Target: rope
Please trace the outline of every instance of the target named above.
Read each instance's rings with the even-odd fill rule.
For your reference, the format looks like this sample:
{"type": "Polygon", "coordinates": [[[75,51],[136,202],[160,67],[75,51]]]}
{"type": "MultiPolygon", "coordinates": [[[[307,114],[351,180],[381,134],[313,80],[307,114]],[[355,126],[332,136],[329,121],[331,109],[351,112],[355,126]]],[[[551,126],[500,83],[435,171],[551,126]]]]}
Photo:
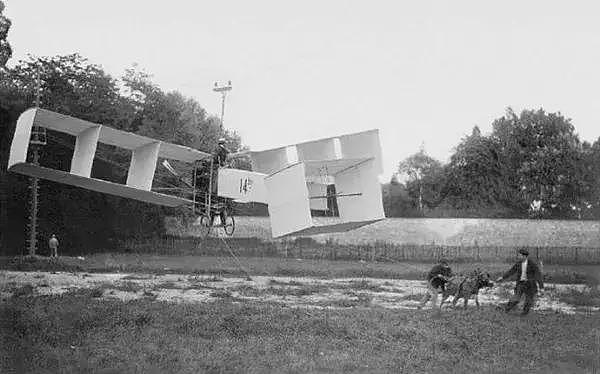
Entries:
{"type": "Polygon", "coordinates": [[[220,237],[221,241],[225,244],[225,246],[232,257],[238,264],[239,268],[246,274],[247,280],[252,281],[252,279],[249,273],[243,266],[241,263],[241,262],[233,252],[228,244],[223,237],[220,237]]]}

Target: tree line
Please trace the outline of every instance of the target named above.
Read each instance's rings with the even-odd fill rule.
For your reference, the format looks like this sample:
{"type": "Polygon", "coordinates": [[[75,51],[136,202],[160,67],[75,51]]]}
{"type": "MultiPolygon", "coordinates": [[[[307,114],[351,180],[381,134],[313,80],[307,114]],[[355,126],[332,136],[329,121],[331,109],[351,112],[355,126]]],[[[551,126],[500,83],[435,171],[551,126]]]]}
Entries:
{"type": "Polygon", "coordinates": [[[600,137],[592,143],[580,140],[571,121],[560,113],[548,113],[543,110],[524,110],[519,114],[508,108],[505,115],[493,121],[491,134],[483,135],[477,125],[454,149],[446,165],[429,156],[423,146],[418,152],[399,163],[397,172],[388,183],[383,186],[384,204],[387,216],[523,218],[568,219],[600,219],[600,137]],[[399,182],[399,176],[406,177],[403,182],[399,182]]]}
{"type": "MultiPolygon", "coordinates": [[[[110,76],[99,66],[91,63],[81,56],[73,54],[64,56],[30,58],[0,72],[0,134],[2,141],[0,183],[0,201],[3,247],[22,247],[27,230],[29,199],[29,178],[6,172],[10,146],[17,118],[23,111],[39,102],[40,107],[93,122],[158,139],[184,145],[208,152],[214,151],[219,137],[226,137],[233,152],[241,149],[241,138],[235,133],[221,128],[219,119],[208,114],[199,103],[176,92],[165,92],[152,83],[149,75],[131,68],[119,80],[110,76]]],[[[57,232],[66,242],[65,246],[89,246],[108,247],[120,239],[160,234],[163,230],[162,218],[167,214],[185,214],[157,206],[46,181],[40,183],[39,227],[40,239],[57,232]]],[[[131,155],[130,151],[99,143],[91,177],[119,183],[125,183],[131,155]]],[[[74,136],[47,130],[47,145],[41,148],[40,165],[60,170],[69,171],[75,142],[74,136]]],[[[169,187],[178,185],[164,168],[158,167],[153,186],[169,187]]],[[[183,165],[174,165],[188,175],[183,165]]]]}
{"type": "MultiPolygon", "coordinates": [[[[558,113],[547,113],[542,110],[526,110],[518,115],[509,108],[505,115],[492,123],[492,133],[484,136],[477,127],[457,145],[448,163],[444,164],[427,155],[424,148],[399,164],[397,174],[383,187],[383,202],[387,217],[478,217],[600,219],[600,138],[592,144],[580,141],[570,120],[558,113]]],[[[4,4],[0,1],[0,253],[18,253],[25,248],[29,217],[29,178],[6,171],[10,146],[17,118],[24,110],[37,104],[44,108],[93,122],[210,152],[216,148],[218,138],[227,137],[230,150],[234,152],[243,148],[240,136],[222,127],[219,118],[207,113],[198,102],[177,92],[166,92],[153,83],[150,75],[134,66],[117,79],[78,54],[48,57],[29,57],[9,68],[6,64],[13,54],[7,36],[12,22],[2,15],[4,4]]],[[[60,235],[63,248],[86,249],[112,248],[122,239],[141,238],[164,234],[164,216],[179,215],[183,220],[192,218],[185,209],[170,209],[42,180],[40,191],[39,238],[45,240],[52,232],[60,235]]],[[[99,143],[91,176],[124,184],[131,155],[128,151],[99,143]]],[[[41,165],[69,171],[75,139],[70,135],[48,131],[48,144],[41,149],[41,165]]],[[[171,186],[176,183],[164,168],[158,167],[154,186],[171,186]]],[[[260,206],[245,207],[245,214],[266,214],[266,207],[260,206]]],[[[242,168],[249,167],[243,163],[235,166],[242,168]]]]}
{"type": "MultiPolygon", "coordinates": [[[[0,245],[4,253],[17,252],[26,247],[30,205],[29,178],[6,171],[9,153],[17,118],[23,111],[38,104],[42,108],[120,129],[210,152],[216,150],[218,138],[227,138],[229,149],[234,152],[242,150],[241,138],[236,133],[223,128],[218,117],[209,114],[196,100],[175,92],[166,92],[152,82],[151,76],[135,66],[125,71],[122,77],[115,78],[105,72],[101,66],[92,63],[78,54],[48,57],[29,57],[8,68],[7,63],[12,55],[12,48],[6,39],[12,22],[3,15],[4,5],[0,0],[0,245]]],[[[59,234],[62,248],[109,248],[122,239],[159,235],[164,232],[163,220],[165,215],[181,215],[184,219],[191,218],[185,209],[170,209],[42,180],[40,186],[39,219],[39,237],[43,244],[51,233],[59,234]]],[[[132,152],[99,143],[92,170],[92,177],[120,183],[125,182],[132,152]]],[[[75,138],[69,135],[48,130],[47,143],[40,151],[40,165],[69,171],[75,138]]],[[[153,186],[172,186],[176,183],[164,168],[158,167],[153,186]]],[[[190,175],[183,164],[173,166],[190,175]]],[[[243,168],[249,165],[236,165],[243,168]]]]}

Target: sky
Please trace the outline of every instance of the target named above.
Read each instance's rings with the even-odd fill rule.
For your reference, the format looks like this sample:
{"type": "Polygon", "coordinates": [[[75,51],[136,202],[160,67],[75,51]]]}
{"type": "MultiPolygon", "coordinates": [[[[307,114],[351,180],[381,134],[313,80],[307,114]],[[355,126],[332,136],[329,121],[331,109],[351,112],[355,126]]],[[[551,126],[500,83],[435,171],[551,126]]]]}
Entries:
{"type": "Polygon", "coordinates": [[[165,91],[175,90],[198,101],[211,114],[220,116],[221,97],[211,90],[215,82],[232,81],[233,88],[226,100],[224,126],[240,134],[244,144],[256,151],[299,142],[378,128],[380,132],[384,170],[381,180],[388,181],[400,161],[424,148],[429,155],[446,163],[454,149],[476,124],[484,134],[490,134],[492,120],[503,116],[508,106],[517,111],[542,108],[548,112],[559,112],[571,119],[581,139],[592,142],[600,137],[600,1],[455,1],[255,0],[186,1],[122,0],[87,1],[77,0],[5,0],[5,15],[13,22],[7,38],[13,49],[12,65],[29,55],[50,56],[78,53],[117,78],[134,64],[152,75],[152,80],[165,91]]]}

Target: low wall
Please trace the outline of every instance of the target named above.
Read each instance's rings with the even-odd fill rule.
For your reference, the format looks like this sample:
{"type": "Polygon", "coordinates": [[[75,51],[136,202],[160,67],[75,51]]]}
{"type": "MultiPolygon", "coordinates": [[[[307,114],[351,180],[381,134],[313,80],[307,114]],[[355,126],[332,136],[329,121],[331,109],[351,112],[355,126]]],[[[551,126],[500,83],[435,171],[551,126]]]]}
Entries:
{"type": "MultiPolygon", "coordinates": [[[[377,241],[400,245],[409,244],[426,245],[467,246],[545,247],[600,248],[600,221],[525,220],[509,219],[429,219],[407,218],[390,218],[349,232],[312,236],[316,241],[323,242],[331,239],[342,244],[369,244],[377,241]]],[[[236,229],[234,237],[250,237],[271,240],[269,217],[242,217],[236,217],[236,229]]],[[[182,236],[194,235],[194,226],[183,227],[171,219],[167,224],[167,230],[171,235],[182,236]]],[[[333,223],[336,219],[326,218],[314,218],[317,223],[333,223]]]]}
{"type": "MultiPolygon", "coordinates": [[[[397,218],[389,219],[345,233],[327,234],[298,239],[307,245],[293,245],[295,237],[273,240],[270,236],[269,217],[236,217],[236,227],[234,238],[240,242],[239,251],[245,252],[243,238],[259,239],[276,244],[264,255],[278,255],[286,257],[394,261],[410,260],[419,261],[432,261],[440,257],[448,257],[455,261],[512,261],[515,257],[515,249],[522,247],[528,248],[533,256],[547,263],[600,264],[600,222],[594,221],[522,220],[494,219],[410,219],[397,218]]],[[[169,233],[176,236],[195,236],[193,227],[176,227],[172,221],[169,233]]],[[[261,248],[252,245],[252,255],[260,254],[261,248]]],[[[332,219],[318,217],[317,222],[331,223],[332,219]]],[[[217,235],[221,229],[215,229],[217,235]]]]}

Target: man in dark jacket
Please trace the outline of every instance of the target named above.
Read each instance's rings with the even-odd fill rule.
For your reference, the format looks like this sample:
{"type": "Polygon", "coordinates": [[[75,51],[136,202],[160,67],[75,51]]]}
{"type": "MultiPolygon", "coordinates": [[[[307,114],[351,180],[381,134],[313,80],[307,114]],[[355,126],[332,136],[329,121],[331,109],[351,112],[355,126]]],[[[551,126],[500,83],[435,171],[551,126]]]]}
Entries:
{"type": "Polygon", "coordinates": [[[227,166],[230,151],[225,147],[226,139],[221,137],[218,141],[218,146],[214,156],[215,158],[214,164],[216,168],[220,167],[224,167],[227,166]]]}
{"type": "Polygon", "coordinates": [[[212,180],[211,192],[215,195],[218,193],[218,179],[219,169],[228,165],[229,154],[229,150],[225,147],[226,139],[221,137],[218,141],[218,146],[213,154],[211,174],[212,180]]]}
{"type": "Polygon", "coordinates": [[[533,305],[535,297],[538,290],[538,284],[541,291],[544,287],[541,272],[538,265],[533,260],[529,259],[529,252],[525,249],[520,249],[519,252],[520,256],[520,260],[515,264],[504,275],[497,279],[497,282],[501,282],[506,279],[516,274],[517,276],[514,294],[510,299],[506,306],[505,311],[508,312],[518,304],[522,296],[525,295],[525,301],[521,315],[527,315],[533,305]]]}
{"type": "Polygon", "coordinates": [[[432,298],[433,308],[441,308],[437,303],[437,299],[438,293],[442,291],[449,278],[452,277],[452,272],[447,260],[441,259],[438,264],[433,267],[430,271],[427,276],[427,293],[422,300],[419,308],[424,307],[427,302],[432,298]]]}

